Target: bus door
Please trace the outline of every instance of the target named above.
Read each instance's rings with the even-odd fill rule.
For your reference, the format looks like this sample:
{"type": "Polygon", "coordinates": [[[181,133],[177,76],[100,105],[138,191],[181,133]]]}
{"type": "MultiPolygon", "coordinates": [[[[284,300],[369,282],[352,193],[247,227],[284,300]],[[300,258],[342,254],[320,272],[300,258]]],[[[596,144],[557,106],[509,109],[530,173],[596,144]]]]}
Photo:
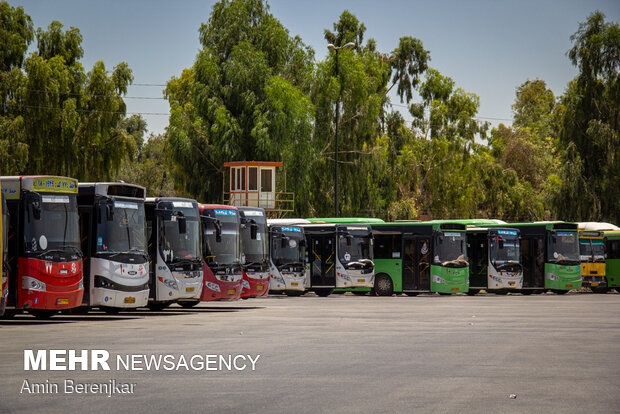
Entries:
{"type": "Polygon", "coordinates": [[[468,235],[468,239],[467,243],[468,247],[468,254],[470,266],[470,287],[475,288],[487,288],[488,280],[488,269],[489,241],[485,233],[481,238],[478,234],[474,235],[468,235]]]}
{"type": "Polygon", "coordinates": [[[545,262],[543,236],[529,236],[523,238],[521,241],[521,258],[523,269],[523,288],[544,288],[545,284],[544,279],[544,262],[545,262]]]}
{"type": "Polygon", "coordinates": [[[335,272],[336,255],[335,246],[335,233],[332,232],[324,234],[313,234],[306,236],[310,242],[308,243],[309,251],[308,253],[311,264],[311,286],[326,287],[335,287],[336,283],[335,272]]]}
{"type": "Polygon", "coordinates": [[[95,232],[91,234],[93,227],[92,219],[93,213],[93,207],[90,205],[86,206],[79,206],[78,210],[80,218],[79,222],[80,226],[80,247],[84,255],[83,266],[83,277],[84,287],[83,304],[89,304],[90,300],[90,280],[91,276],[90,272],[91,258],[93,254],[91,246],[91,238],[97,237],[95,232]]]}
{"type": "Polygon", "coordinates": [[[403,290],[426,291],[430,291],[430,275],[431,241],[430,237],[410,236],[403,236],[403,263],[402,270],[403,290]]]}

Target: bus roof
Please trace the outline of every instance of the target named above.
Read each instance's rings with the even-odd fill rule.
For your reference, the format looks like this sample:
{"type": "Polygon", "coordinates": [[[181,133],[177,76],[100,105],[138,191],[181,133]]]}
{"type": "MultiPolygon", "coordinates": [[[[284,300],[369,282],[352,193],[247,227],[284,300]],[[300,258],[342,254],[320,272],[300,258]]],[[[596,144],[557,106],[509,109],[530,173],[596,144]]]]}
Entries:
{"type": "Polygon", "coordinates": [[[386,222],[384,220],[377,218],[371,218],[349,217],[341,217],[335,218],[308,218],[307,220],[314,223],[334,223],[351,224],[356,223],[365,224],[382,223],[386,222]]]}
{"type": "Polygon", "coordinates": [[[199,208],[200,210],[209,209],[225,209],[234,210],[238,211],[239,209],[235,206],[226,205],[218,204],[199,204],[199,208]]]}
{"type": "Polygon", "coordinates": [[[79,195],[91,195],[114,196],[143,199],[146,199],[146,188],[138,185],[119,182],[88,182],[86,183],[79,183],[78,186],[79,195]]]}
{"type": "Polygon", "coordinates": [[[606,238],[613,239],[620,239],[620,231],[616,230],[611,230],[607,231],[604,231],[604,234],[606,238]]]}
{"type": "Polygon", "coordinates": [[[602,222],[577,222],[578,226],[580,230],[591,231],[617,230],[620,230],[620,227],[610,223],[602,222]]]}
{"type": "Polygon", "coordinates": [[[573,222],[553,221],[538,221],[536,222],[527,222],[507,223],[503,225],[496,225],[488,224],[485,226],[491,227],[495,227],[504,226],[516,228],[542,227],[548,230],[578,230],[577,224],[573,222]]]}
{"type": "Polygon", "coordinates": [[[286,226],[295,225],[309,224],[312,223],[308,220],[299,218],[284,218],[280,219],[268,219],[267,222],[269,226],[276,225],[282,225],[286,226]]]}
{"type": "Polygon", "coordinates": [[[444,224],[448,223],[461,224],[468,226],[476,226],[497,225],[506,224],[506,222],[502,220],[494,219],[438,219],[440,220],[435,220],[425,221],[428,223],[437,223],[444,224]]]}
{"type": "Polygon", "coordinates": [[[21,190],[41,192],[47,192],[71,194],[77,194],[78,190],[78,180],[69,177],[40,175],[38,176],[4,176],[0,177],[2,184],[2,189],[8,201],[21,198],[21,190]]]}

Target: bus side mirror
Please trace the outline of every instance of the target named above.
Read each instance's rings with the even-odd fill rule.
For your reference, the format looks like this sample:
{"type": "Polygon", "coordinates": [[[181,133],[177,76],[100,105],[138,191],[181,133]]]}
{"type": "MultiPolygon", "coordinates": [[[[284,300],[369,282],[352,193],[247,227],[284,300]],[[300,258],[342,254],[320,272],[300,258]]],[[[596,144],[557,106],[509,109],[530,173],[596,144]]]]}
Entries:
{"type": "Polygon", "coordinates": [[[351,246],[352,244],[352,238],[354,238],[350,235],[347,235],[346,238],[347,242],[347,246],[351,246]]]}
{"type": "Polygon", "coordinates": [[[306,243],[305,239],[301,239],[298,244],[301,247],[305,247],[306,245],[306,243]]]}
{"type": "Polygon", "coordinates": [[[218,242],[218,243],[222,241],[222,231],[220,222],[216,219],[214,222],[216,238],[216,242],[218,242]]]}
{"type": "Polygon", "coordinates": [[[281,239],[281,248],[286,248],[287,246],[287,240],[286,236],[283,236],[281,239]]]}
{"type": "Polygon", "coordinates": [[[36,200],[37,201],[33,201],[32,206],[33,216],[35,220],[40,220],[41,218],[41,205],[40,201],[36,200]]]}
{"type": "Polygon", "coordinates": [[[187,225],[185,216],[181,213],[179,213],[179,215],[177,219],[179,231],[180,234],[185,234],[187,231],[187,225]]]}
{"type": "Polygon", "coordinates": [[[499,248],[502,249],[504,248],[504,241],[505,240],[501,239],[499,241],[499,248]]]}
{"type": "Polygon", "coordinates": [[[257,238],[257,234],[258,226],[255,224],[251,224],[250,227],[250,237],[252,240],[256,240],[257,238]]]}
{"type": "Polygon", "coordinates": [[[112,221],[114,216],[114,208],[113,204],[109,203],[107,204],[106,205],[106,217],[107,221],[112,221]]]}

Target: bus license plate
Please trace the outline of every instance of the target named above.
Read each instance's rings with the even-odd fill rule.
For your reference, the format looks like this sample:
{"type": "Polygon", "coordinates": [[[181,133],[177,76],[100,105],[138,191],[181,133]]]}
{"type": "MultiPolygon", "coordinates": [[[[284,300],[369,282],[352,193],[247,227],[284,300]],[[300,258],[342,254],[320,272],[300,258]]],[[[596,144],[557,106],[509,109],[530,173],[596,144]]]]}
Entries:
{"type": "Polygon", "coordinates": [[[186,287],[186,293],[194,292],[194,289],[196,288],[192,287],[186,287]]]}
{"type": "Polygon", "coordinates": [[[515,281],[509,281],[509,285],[512,286],[516,285],[515,284],[515,281]]]}
{"type": "Polygon", "coordinates": [[[127,297],[124,299],[124,303],[132,304],[135,303],[135,297],[127,297]]]}
{"type": "Polygon", "coordinates": [[[591,286],[598,286],[599,284],[599,282],[591,282],[591,286]]]}
{"type": "Polygon", "coordinates": [[[356,279],[358,280],[358,283],[365,283],[366,281],[366,279],[364,278],[360,279],[356,279]]]}
{"type": "Polygon", "coordinates": [[[568,288],[572,288],[574,286],[572,284],[568,284],[566,285],[568,288]]]}
{"type": "Polygon", "coordinates": [[[228,289],[228,294],[230,295],[234,295],[236,292],[236,290],[234,289],[230,289],[229,291],[228,289]]]}
{"type": "Polygon", "coordinates": [[[263,290],[263,286],[262,285],[258,285],[260,286],[257,286],[257,290],[263,290]]]}
{"type": "Polygon", "coordinates": [[[68,305],[69,303],[69,299],[65,298],[58,298],[57,301],[57,305],[68,305]]]}
{"type": "Polygon", "coordinates": [[[298,282],[292,282],[291,285],[294,286],[298,286],[298,282]]]}
{"type": "Polygon", "coordinates": [[[452,288],[452,291],[459,291],[459,288],[455,287],[456,288],[452,288]]]}

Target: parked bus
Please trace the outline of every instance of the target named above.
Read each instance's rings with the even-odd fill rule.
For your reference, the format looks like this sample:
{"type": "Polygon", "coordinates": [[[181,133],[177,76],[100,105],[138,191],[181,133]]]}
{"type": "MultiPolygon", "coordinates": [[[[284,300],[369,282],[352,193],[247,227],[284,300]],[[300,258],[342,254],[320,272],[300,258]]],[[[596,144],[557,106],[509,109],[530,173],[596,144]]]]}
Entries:
{"type": "Polygon", "coordinates": [[[604,293],[614,287],[619,294],[620,292],[620,230],[604,231],[605,239],[605,243],[607,255],[606,262],[606,281],[607,283],[606,288],[601,288],[596,290],[592,289],[596,292],[604,293]]]}
{"type": "Polygon", "coordinates": [[[269,245],[267,223],[266,217],[264,209],[255,207],[238,207],[241,220],[242,269],[243,276],[241,298],[246,298],[264,296],[268,294],[270,281],[269,276],[269,245]]]}
{"type": "Polygon", "coordinates": [[[175,302],[183,306],[192,306],[199,302],[202,293],[203,265],[201,254],[200,222],[197,202],[193,199],[164,197],[159,198],[147,198],[145,204],[148,252],[151,260],[149,264],[149,301],[147,306],[153,310],[161,310],[175,302]]]}
{"type": "Polygon", "coordinates": [[[10,215],[8,243],[9,284],[7,302],[7,313],[12,314],[24,309],[37,317],[44,318],[52,316],[60,310],[74,308],[82,303],[84,289],[83,285],[82,254],[80,247],[78,210],[77,205],[78,181],[72,178],[53,176],[34,176],[6,177],[0,179],[10,215]]]}
{"type": "Polygon", "coordinates": [[[307,285],[306,281],[307,279],[306,272],[309,272],[309,268],[306,258],[306,243],[304,230],[301,224],[309,224],[309,220],[297,219],[271,219],[267,221],[269,226],[270,260],[270,293],[284,293],[289,296],[299,296],[304,294],[307,285]]]}
{"type": "Polygon", "coordinates": [[[521,263],[523,267],[523,294],[539,293],[549,290],[559,294],[563,294],[572,289],[580,289],[582,285],[580,267],[578,229],[577,224],[557,221],[556,222],[515,223],[492,225],[486,227],[508,227],[518,229],[521,236],[521,263]]]}
{"type": "Polygon", "coordinates": [[[466,226],[460,223],[436,221],[422,222],[403,222],[372,224],[372,231],[375,241],[374,256],[376,278],[373,291],[380,296],[390,296],[394,293],[404,293],[410,296],[426,293],[452,294],[469,291],[469,268],[466,244],[466,226]]]}
{"type": "Polygon", "coordinates": [[[523,284],[523,271],[520,261],[520,253],[519,230],[510,228],[492,228],[470,227],[467,231],[467,251],[470,265],[469,284],[468,294],[473,295],[483,289],[498,294],[505,294],[511,291],[521,291],[523,284]]]}
{"type": "Polygon", "coordinates": [[[84,283],[86,287],[84,295],[83,305],[87,307],[99,307],[110,313],[114,313],[123,308],[134,308],[146,306],[149,298],[149,257],[147,252],[145,212],[144,205],[146,189],[140,186],[122,183],[107,183],[79,183],[78,204],[80,218],[81,248],[85,256],[84,265],[84,283]]]}
{"type": "Polygon", "coordinates": [[[0,275],[0,316],[4,315],[6,305],[6,301],[8,293],[8,269],[7,265],[8,255],[8,236],[9,222],[8,210],[4,193],[0,192],[1,197],[0,212],[1,217],[0,226],[0,230],[1,234],[0,239],[0,261],[2,268],[0,275]]]}
{"type": "Polygon", "coordinates": [[[322,223],[303,224],[306,241],[306,247],[310,266],[309,273],[306,277],[310,284],[308,288],[320,296],[327,296],[332,293],[335,288],[372,287],[374,283],[373,242],[372,232],[369,225],[363,224],[325,223],[325,219],[321,219],[322,223]]]}
{"type": "Polygon", "coordinates": [[[603,231],[591,231],[579,230],[579,241],[582,283],[582,286],[591,288],[593,291],[600,289],[602,291],[606,290],[607,284],[605,273],[605,269],[606,265],[605,260],[606,256],[603,231]]]}
{"type": "Polygon", "coordinates": [[[203,257],[205,262],[204,273],[205,274],[203,291],[201,301],[209,301],[225,299],[236,300],[240,298],[242,287],[241,244],[240,232],[241,222],[237,207],[224,205],[200,204],[200,213],[203,242],[203,257]]]}

